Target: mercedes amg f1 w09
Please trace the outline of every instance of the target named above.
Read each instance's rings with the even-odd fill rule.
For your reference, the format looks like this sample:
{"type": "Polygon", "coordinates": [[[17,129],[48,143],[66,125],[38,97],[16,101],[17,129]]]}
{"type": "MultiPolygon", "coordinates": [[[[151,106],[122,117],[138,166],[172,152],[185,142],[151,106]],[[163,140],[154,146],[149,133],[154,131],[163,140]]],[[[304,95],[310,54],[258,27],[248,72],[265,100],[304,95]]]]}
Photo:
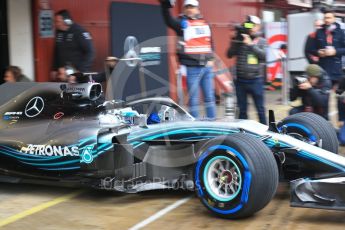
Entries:
{"type": "Polygon", "coordinates": [[[219,216],[232,219],[247,217],[264,208],[274,196],[279,181],[291,181],[291,206],[345,210],[345,158],[338,155],[338,145],[336,133],[330,123],[317,115],[309,113],[302,113],[290,116],[279,122],[275,122],[274,115],[271,110],[269,127],[251,120],[232,120],[198,121],[170,98],[147,98],[128,102],[104,99],[101,85],[96,83],[67,84],[63,83],[17,83],[0,85],[1,96],[0,101],[0,181],[12,183],[34,183],[70,186],[84,186],[130,193],[161,189],[184,189],[193,190],[207,209],[219,216]]]}

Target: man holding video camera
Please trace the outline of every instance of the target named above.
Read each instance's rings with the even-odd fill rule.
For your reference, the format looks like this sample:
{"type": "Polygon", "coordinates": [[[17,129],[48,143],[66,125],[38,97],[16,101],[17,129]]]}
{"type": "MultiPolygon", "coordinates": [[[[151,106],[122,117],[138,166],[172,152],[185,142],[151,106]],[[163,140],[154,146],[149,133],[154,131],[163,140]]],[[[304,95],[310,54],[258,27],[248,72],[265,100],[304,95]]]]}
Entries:
{"type": "Polygon", "coordinates": [[[247,96],[250,95],[252,96],[258,113],[259,119],[262,124],[267,124],[265,112],[264,99],[264,82],[266,54],[267,43],[265,39],[260,36],[261,28],[261,19],[255,16],[248,16],[247,21],[240,26],[236,27],[237,35],[231,40],[231,46],[228,51],[228,57],[230,58],[237,57],[236,72],[236,79],[235,84],[236,88],[237,100],[240,112],[239,117],[241,119],[248,119],[247,110],[247,96]]]}
{"type": "Polygon", "coordinates": [[[323,117],[328,120],[329,95],[332,87],[332,83],[327,73],[319,66],[315,64],[310,64],[306,69],[306,76],[295,77],[294,86],[290,91],[290,100],[294,101],[300,97],[302,101],[302,105],[294,108],[290,111],[290,115],[302,112],[312,112],[317,114],[323,117]]]}
{"type": "Polygon", "coordinates": [[[199,118],[199,86],[203,90],[204,102],[206,108],[207,118],[212,120],[216,118],[215,92],[214,87],[213,58],[214,60],[211,29],[209,25],[203,17],[201,16],[199,8],[199,2],[196,0],[185,0],[184,3],[183,14],[176,18],[170,14],[170,10],[173,6],[174,0],[159,0],[162,7],[162,13],[166,24],[175,31],[178,37],[177,50],[177,54],[180,64],[187,67],[187,84],[189,96],[189,102],[190,112],[195,118],[199,118]]]}

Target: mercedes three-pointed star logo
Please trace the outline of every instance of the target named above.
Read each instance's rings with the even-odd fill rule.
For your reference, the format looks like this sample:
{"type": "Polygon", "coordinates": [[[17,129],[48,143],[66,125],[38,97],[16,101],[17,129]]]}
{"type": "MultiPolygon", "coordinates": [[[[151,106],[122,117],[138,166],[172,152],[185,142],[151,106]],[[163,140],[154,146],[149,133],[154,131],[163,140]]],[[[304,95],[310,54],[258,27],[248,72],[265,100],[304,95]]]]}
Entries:
{"type": "Polygon", "coordinates": [[[37,116],[43,111],[44,107],[44,100],[40,97],[33,97],[27,104],[25,110],[25,115],[28,117],[32,118],[37,116]]]}

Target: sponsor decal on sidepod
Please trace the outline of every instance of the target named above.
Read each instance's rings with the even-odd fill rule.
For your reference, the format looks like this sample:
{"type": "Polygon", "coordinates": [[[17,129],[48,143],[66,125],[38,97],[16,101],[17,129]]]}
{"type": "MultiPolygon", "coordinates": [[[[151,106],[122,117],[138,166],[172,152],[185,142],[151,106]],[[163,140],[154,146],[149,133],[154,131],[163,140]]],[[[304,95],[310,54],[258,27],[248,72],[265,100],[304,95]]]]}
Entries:
{"type": "Polygon", "coordinates": [[[48,156],[80,156],[78,146],[73,146],[69,147],[65,146],[65,147],[60,146],[42,145],[34,145],[30,144],[26,147],[22,147],[20,151],[23,153],[35,155],[48,156]]]}

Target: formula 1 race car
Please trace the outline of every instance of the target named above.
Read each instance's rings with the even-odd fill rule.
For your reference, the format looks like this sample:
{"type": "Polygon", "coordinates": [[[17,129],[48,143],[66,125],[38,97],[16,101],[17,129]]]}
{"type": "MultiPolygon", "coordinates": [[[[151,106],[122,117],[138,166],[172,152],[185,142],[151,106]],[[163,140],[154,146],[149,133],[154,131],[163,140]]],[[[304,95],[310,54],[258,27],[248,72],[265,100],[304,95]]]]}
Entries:
{"type": "Polygon", "coordinates": [[[63,83],[8,83],[1,86],[0,111],[1,115],[0,128],[0,181],[12,183],[34,183],[69,186],[86,186],[98,189],[105,189],[130,193],[160,189],[180,189],[195,190],[202,203],[212,212],[222,217],[234,219],[250,216],[265,207],[275,194],[279,181],[291,181],[292,206],[345,210],[345,158],[338,155],[338,145],[336,133],[330,123],[317,115],[308,113],[296,114],[276,123],[271,110],[269,127],[250,120],[198,121],[170,98],[149,98],[128,102],[104,99],[101,85],[96,83],[67,84],[63,83]]]}

